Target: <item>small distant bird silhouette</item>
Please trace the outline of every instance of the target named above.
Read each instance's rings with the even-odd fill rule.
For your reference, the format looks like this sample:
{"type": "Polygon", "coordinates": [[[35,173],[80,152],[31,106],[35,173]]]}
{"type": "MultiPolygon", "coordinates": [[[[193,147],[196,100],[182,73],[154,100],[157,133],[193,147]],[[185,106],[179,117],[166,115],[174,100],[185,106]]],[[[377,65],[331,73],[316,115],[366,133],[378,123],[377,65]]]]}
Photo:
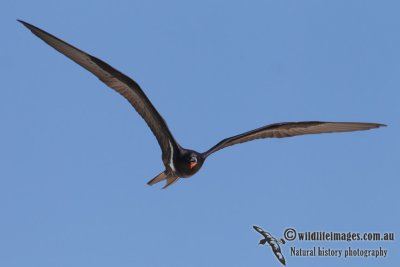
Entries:
{"type": "Polygon", "coordinates": [[[314,121],[277,123],[264,126],[260,128],[224,139],[205,152],[201,153],[181,147],[171,133],[165,121],[136,82],[105,62],[75,47],[29,23],[18,20],[34,34],[56,50],[72,60],[93,74],[104,83],[123,96],[135,109],[148,125],[158,142],[162,152],[162,160],[166,169],[147,183],[150,185],[166,180],[165,188],[176,182],[180,178],[187,178],[197,173],[202,166],[207,157],[217,151],[230,146],[262,138],[280,138],[300,135],[339,132],[345,132],[366,130],[383,126],[383,124],[375,123],[345,122],[326,122],[314,121]]]}
{"type": "Polygon", "coordinates": [[[264,237],[264,238],[259,241],[259,245],[265,245],[265,243],[269,243],[267,244],[270,245],[274,254],[280,262],[284,265],[286,265],[285,259],[281,251],[279,244],[285,244],[285,243],[284,239],[280,239],[279,241],[275,238],[268,232],[265,231],[261,228],[257,226],[253,225],[253,228],[264,237]]]}

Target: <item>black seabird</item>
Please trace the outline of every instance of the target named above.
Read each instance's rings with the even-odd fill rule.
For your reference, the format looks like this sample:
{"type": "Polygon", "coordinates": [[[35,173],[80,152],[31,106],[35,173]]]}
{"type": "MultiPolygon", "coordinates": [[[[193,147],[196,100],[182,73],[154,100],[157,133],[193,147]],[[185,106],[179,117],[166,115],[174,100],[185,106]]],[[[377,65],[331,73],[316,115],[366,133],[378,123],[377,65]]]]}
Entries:
{"type": "Polygon", "coordinates": [[[269,246],[270,245],[274,254],[280,262],[284,265],[286,265],[286,262],[284,257],[281,251],[279,244],[285,244],[285,240],[281,239],[279,241],[275,238],[268,232],[265,231],[261,228],[257,226],[253,225],[253,228],[264,237],[264,238],[259,241],[259,245],[265,245],[267,242],[269,246]]]}
{"type": "Polygon", "coordinates": [[[162,159],[166,169],[147,183],[151,185],[166,179],[165,189],[180,178],[186,178],[195,174],[202,166],[207,157],[218,150],[237,144],[261,138],[280,138],[308,134],[357,131],[381,127],[386,125],[375,123],[343,122],[323,122],[317,121],[295,122],[288,122],[272,124],[234,136],[224,139],[204,153],[201,153],[181,147],[174,138],[166,123],[136,82],[130,78],[98,58],[92,56],[54,36],[24,21],[18,20],[34,34],[52,47],[92,73],[103,82],[127,99],[145,121],[155,136],[162,150],[162,159]]]}

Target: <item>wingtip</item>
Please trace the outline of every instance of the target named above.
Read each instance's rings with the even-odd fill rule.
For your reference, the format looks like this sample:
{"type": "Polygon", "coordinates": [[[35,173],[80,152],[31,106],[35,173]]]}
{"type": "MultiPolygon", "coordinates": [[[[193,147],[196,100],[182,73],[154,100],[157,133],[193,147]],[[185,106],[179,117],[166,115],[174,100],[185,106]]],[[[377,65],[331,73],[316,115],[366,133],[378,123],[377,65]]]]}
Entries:
{"type": "Polygon", "coordinates": [[[44,31],[39,28],[25,21],[17,19],[17,21],[21,23],[21,24],[27,28],[35,34],[35,32],[42,32],[44,31]]]}
{"type": "Polygon", "coordinates": [[[387,127],[387,126],[386,124],[378,123],[363,123],[367,125],[368,125],[369,129],[381,128],[382,127],[387,127]]]}
{"type": "Polygon", "coordinates": [[[18,19],[16,20],[21,23],[23,25],[29,29],[35,28],[34,27],[34,26],[22,20],[18,19]]]}
{"type": "Polygon", "coordinates": [[[28,24],[24,21],[19,19],[18,19],[16,19],[17,21],[24,25],[28,24]]]}

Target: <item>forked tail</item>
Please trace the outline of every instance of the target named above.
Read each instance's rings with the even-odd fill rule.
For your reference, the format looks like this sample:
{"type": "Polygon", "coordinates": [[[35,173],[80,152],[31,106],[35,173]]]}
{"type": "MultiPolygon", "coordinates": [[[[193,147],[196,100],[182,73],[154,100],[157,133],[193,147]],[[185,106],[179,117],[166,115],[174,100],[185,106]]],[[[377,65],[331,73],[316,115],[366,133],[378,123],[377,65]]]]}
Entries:
{"type": "Polygon", "coordinates": [[[164,189],[168,187],[178,180],[180,178],[174,174],[169,174],[164,171],[149,181],[147,184],[150,185],[150,186],[155,184],[164,180],[166,180],[166,183],[162,189],[164,189]]]}

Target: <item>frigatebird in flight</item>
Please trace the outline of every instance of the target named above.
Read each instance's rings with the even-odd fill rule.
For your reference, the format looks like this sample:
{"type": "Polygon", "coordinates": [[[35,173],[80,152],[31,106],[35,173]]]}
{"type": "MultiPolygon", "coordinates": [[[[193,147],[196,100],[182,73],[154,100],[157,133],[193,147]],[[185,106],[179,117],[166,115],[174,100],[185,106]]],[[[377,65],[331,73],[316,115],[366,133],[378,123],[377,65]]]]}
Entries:
{"type": "Polygon", "coordinates": [[[152,185],[161,181],[166,180],[165,188],[171,185],[180,178],[187,178],[199,171],[207,157],[217,151],[233,145],[261,138],[280,138],[308,134],[312,134],[366,130],[380,127],[386,125],[375,123],[345,122],[328,122],[314,121],[277,123],[268,125],[237,135],[224,139],[204,153],[200,153],[193,150],[183,148],[174,138],[163,118],[152,104],[140,87],[135,81],[103,61],[95,57],[90,55],[54,36],[24,21],[18,20],[25,26],[35,35],[52,47],[95,75],[100,80],[123,96],[135,109],[148,125],[155,136],[162,150],[162,160],[166,169],[147,183],[152,185]]]}
{"type": "Polygon", "coordinates": [[[253,228],[264,237],[264,238],[259,241],[259,245],[265,245],[267,242],[269,246],[270,245],[274,254],[280,262],[284,265],[286,265],[286,262],[284,257],[281,251],[279,244],[285,244],[285,243],[284,239],[277,240],[277,239],[273,237],[270,233],[265,231],[261,228],[257,226],[253,225],[253,228]]]}

